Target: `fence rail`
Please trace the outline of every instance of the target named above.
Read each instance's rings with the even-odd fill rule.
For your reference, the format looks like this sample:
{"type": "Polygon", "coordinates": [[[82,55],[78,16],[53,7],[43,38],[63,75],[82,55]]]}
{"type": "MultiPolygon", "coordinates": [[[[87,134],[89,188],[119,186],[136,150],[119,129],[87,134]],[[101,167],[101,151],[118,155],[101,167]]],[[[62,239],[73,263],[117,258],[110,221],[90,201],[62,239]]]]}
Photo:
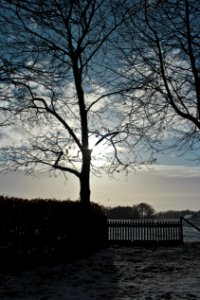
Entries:
{"type": "Polygon", "coordinates": [[[183,238],[182,219],[174,220],[148,220],[142,219],[144,220],[108,220],[109,228],[108,237],[110,243],[125,244],[141,245],[158,244],[162,245],[181,244],[183,243],[183,238]]]}
{"type": "Polygon", "coordinates": [[[181,219],[194,228],[198,231],[200,232],[200,228],[192,222],[184,217],[181,217],[181,219]]]}

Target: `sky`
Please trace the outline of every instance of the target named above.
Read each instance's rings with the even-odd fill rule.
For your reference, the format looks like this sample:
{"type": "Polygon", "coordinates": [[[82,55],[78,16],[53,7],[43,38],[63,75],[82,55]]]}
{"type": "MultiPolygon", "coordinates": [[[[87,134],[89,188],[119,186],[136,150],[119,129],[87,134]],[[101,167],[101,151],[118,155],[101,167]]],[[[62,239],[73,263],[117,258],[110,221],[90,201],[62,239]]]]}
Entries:
{"type": "MultiPolygon", "coordinates": [[[[153,206],[156,211],[177,210],[181,210],[188,209],[197,211],[200,210],[200,166],[196,166],[190,162],[183,159],[170,156],[163,156],[160,162],[148,169],[149,168],[130,173],[127,178],[123,174],[119,174],[118,178],[110,180],[107,175],[100,177],[91,176],[91,200],[107,207],[120,206],[130,206],[144,202],[148,203],[153,206]]],[[[37,177],[26,176],[22,173],[16,173],[0,174],[0,195],[14,196],[31,199],[34,198],[53,198],[63,200],[69,199],[76,200],[79,198],[79,183],[77,179],[70,175],[67,181],[62,176],[56,177],[49,177],[48,174],[41,174],[37,177]]]]}

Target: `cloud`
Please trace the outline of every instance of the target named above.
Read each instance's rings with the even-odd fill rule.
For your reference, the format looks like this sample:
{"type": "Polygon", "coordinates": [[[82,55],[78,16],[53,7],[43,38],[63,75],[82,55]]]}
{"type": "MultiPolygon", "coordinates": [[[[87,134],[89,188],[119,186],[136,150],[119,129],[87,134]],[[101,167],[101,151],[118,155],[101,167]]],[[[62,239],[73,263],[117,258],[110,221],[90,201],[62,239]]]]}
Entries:
{"type": "Polygon", "coordinates": [[[0,129],[0,143],[2,147],[7,146],[14,145],[14,144],[19,146],[20,144],[21,146],[22,141],[27,133],[26,130],[19,126],[11,126],[9,127],[4,127],[0,129]]]}
{"type": "Polygon", "coordinates": [[[192,178],[200,178],[200,167],[196,166],[177,165],[158,165],[154,166],[148,171],[152,173],[152,175],[165,177],[168,178],[183,178],[187,179],[192,178]]]}

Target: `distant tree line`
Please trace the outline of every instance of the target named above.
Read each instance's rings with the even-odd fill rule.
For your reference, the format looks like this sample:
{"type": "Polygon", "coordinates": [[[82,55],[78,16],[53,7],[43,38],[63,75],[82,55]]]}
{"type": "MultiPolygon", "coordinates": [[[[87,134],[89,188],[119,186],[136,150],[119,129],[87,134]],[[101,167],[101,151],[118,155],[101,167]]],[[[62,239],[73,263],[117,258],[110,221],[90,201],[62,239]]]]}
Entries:
{"type": "Polygon", "coordinates": [[[135,218],[133,219],[148,218],[153,218],[155,214],[155,212],[154,208],[150,205],[146,203],[141,203],[139,204],[131,206],[133,207],[127,206],[119,206],[107,209],[107,215],[108,219],[130,219],[135,218]]]}
{"type": "Polygon", "coordinates": [[[149,204],[143,202],[132,206],[121,206],[106,208],[107,218],[110,219],[144,219],[142,218],[149,219],[155,218],[162,219],[177,219],[181,217],[182,216],[192,216],[196,214],[197,212],[189,210],[190,209],[177,211],[175,210],[171,210],[160,212],[155,212],[155,209],[149,204]]]}
{"type": "Polygon", "coordinates": [[[195,214],[195,211],[192,211],[188,209],[186,210],[182,210],[178,211],[174,210],[170,210],[162,212],[157,213],[156,216],[157,218],[168,219],[177,219],[181,217],[182,216],[188,216],[192,215],[191,216],[195,214]]]}

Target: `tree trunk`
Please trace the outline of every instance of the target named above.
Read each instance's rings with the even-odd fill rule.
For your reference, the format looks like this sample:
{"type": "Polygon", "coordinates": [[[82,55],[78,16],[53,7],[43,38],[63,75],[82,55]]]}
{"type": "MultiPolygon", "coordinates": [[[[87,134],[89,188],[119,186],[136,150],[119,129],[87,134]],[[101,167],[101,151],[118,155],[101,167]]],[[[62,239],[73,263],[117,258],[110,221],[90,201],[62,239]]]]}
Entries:
{"type": "Polygon", "coordinates": [[[91,151],[88,149],[82,151],[82,167],[80,179],[80,201],[83,206],[88,207],[90,204],[90,169],[91,155],[91,151]]]}

